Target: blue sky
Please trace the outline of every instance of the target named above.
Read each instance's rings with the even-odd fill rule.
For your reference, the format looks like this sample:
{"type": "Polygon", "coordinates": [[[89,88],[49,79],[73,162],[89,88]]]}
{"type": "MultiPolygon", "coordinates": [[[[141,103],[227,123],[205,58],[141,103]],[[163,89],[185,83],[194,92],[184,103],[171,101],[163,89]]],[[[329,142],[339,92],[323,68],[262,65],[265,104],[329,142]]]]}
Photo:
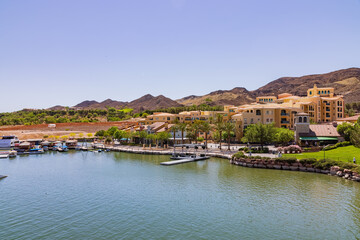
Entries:
{"type": "Polygon", "coordinates": [[[108,98],[124,101],[130,101],[148,93],[155,95],[162,94],[173,99],[191,95],[202,95],[216,90],[243,87],[254,90],[271,81],[284,76],[299,76],[317,73],[324,73],[350,67],[360,67],[360,0],[246,0],[81,0],[1,0],[0,5],[0,67],[1,99],[0,112],[19,110],[23,108],[46,108],[57,104],[72,106],[84,100],[102,101],[108,98]]]}

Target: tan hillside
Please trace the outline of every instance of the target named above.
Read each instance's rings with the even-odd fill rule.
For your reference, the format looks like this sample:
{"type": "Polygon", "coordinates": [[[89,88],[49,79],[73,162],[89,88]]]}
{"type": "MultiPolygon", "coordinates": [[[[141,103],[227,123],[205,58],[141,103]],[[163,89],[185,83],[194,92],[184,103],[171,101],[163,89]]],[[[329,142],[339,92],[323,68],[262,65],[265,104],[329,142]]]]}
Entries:
{"type": "Polygon", "coordinates": [[[216,105],[239,105],[244,104],[255,101],[255,96],[247,90],[244,88],[235,88],[233,89],[228,91],[224,90],[215,91],[203,96],[191,96],[187,97],[177,100],[177,102],[187,106],[194,105],[207,104],[215,106],[216,105]]]}
{"type": "Polygon", "coordinates": [[[319,87],[335,87],[335,93],[344,95],[344,99],[348,103],[360,101],[360,68],[350,68],[324,74],[309,75],[300,77],[283,77],[273,81],[258,89],[253,91],[248,91],[244,88],[235,88],[231,90],[217,91],[201,96],[191,96],[176,100],[181,104],[188,105],[207,103],[210,98],[211,102],[211,105],[222,105],[226,104],[239,105],[254,102],[256,97],[259,96],[277,95],[281,93],[290,93],[296,95],[307,95],[307,89],[313,87],[315,83],[319,87]]]}

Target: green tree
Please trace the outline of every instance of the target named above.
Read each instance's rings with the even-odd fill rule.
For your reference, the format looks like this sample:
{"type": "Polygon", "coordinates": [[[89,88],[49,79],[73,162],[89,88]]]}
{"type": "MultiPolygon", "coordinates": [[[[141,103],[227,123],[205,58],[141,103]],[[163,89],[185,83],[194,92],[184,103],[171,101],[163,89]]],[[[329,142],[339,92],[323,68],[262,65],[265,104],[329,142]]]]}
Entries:
{"type": "Polygon", "coordinates": [[[233,123],[229,121],[224,124],[224,130],[226,134],[226,136],[228,143],[228,150],[230,150],[230,141],[232,136],[234,135],[235,127],[234,123],[233,123]]]}
{"type": "Polygon", "coordinates": [[[346,122],[343,123],[338,125],[337,128],[338,133],[347,141],[350,141],[351,132],[354,130],[354,125],[350,123],[346,122]]]}
{"type": "Polygon", "coordinates": [[[351,132],[350,137],[350,142],[356,147],[360,148],[360,125],[356,124],[355,124],[354,128],[351,132]]]}
{"type": "Polygon", "coordinates": [[[211,130],[212,128],[209,122],[202,122],[200,126],[200,131],[204,132],[205,134],[205,146],[207,149],[208,139],[208,134],[211,130]]]}
{"type": "Polygon", "coordinates": [[[164,131],[162,132],[161,132],[157,134],[155,135],[157,135],[157,139],[160,140],[161,144],[162,147],[166,141],[167,142],[170,137],[171,139],[171,134],[169,132],[165,131],[164,131]]]}
{"type": "Polygon", "coordinates": [[[148,134],[147,133],[146,131],[140,131],[139,133],[139,137],[141,140],[141,144],[144,144],[144,140],[146,139],[148,134]]]}
{"type": "Polygon", "coordinates": [[[268,124],[256,123],[258,124],[253,124],[248,126],[245,131],[244,138],[243,136],[242,140],[244,143],[248,142],[255,143],[259,143],[261,146],[262,151],[263,149],[264,144],[273,142],[277,139],[275,138],[276,130],[273,124],[268,124]]]}
{"type": "Polygon", "coordinates": [[[223,116],[221,114],[217,114],[216,116],[215,123],[215,128],[219,135],[219,147],[221,151],[221,146],[222,138],[223,138],[222,134],[225,130],[225,126],[223,120],[223,116]]]}
{"type": "Polygon", "coordinates": [[[118,128],[114,126],[112,127],[111,127],[106,131],[108,136],[113,136],[114,134],[118,129],[118,128]]]}
{"type": "Polygon", "coordinates": [[[104,137],[105,135],[105,130],[100,130],[96,132],[95,135],[95,136],[100,137],[104,137]]]}
{"type": "Polygon", "coordinates": [[[182,139],[181,143],[184,144],[184,132],[185,132],[187,128],[187,124],[185,123],[179,123],[179,124],[178,128],[179,126],[179,131],[181,131],[181,139],[182,139]]]}
{"type": "Polygon", "coordinates": [[[276,132],[275,137],[277,143],[284,145],[292,141],[294,141],[294,132],[292,130],[284,128],[276,128],[276,132]]]}
{"type": "Polygon", "coordinates": [[[175,148],[175,143],[176,133],[179,129],[179,121],[176,119],[174,122],[174,124],[171,128],[171,130],[173,134],[173,144],[175,148]]]}
{"type": "Polygon", "coordinates": [[[117,129],[114,133],[114,135],[113,135],[115,139],[117,139],[119,142],[124,136],[124,131],[117,129]]]}

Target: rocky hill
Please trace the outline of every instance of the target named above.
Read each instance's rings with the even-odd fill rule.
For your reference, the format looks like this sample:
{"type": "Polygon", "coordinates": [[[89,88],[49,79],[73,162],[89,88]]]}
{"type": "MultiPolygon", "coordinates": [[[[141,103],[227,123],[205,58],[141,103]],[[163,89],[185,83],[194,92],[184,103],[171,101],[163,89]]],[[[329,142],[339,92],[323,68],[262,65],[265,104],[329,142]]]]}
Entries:
{"type": "Polygon", "coordinates": [[[194,96],[194,95],[178,99],[177,102],[185,105],[189,105],[207,103],[211,102],[211,105],[221,105],[228,104],[239,105],[254,102],[256,97],[256,96],[273,95],[277,95],[281,93],[290,93],[296,95],[306,95],[307,89],[313,87],[315,83],[319,87],[334,87],[336,94],[344,95],[344,99],[348,103],[360,101],[360,68],[350,68],[324,74],[309,75],[300,77],[283,77],[273,81],[258,89],[253,91],[249,91],[244,88],[235,88],[231,90],[216,91],[202,96],[194,96]]]}
{"type": "MultiPolygon", "coordinates": [[[[80,103],[74,106],[74,108],[91,109],[104,109],[109,107],[113,107],[118,109],[127,107],[134,109],[135,112],[146,110],[165,109],[163,108],[177,107],[184,106],[177,102],[170,99],[162,95],[156,96],[157,97],[148,94],[130,102],[125,102],[117,101],[110,99],[104,100],[106,101],[98,102],[93,100],[91,101],[87,100],[80,103]]],[[[60,106],[56,106],[48,109],[60,110],[66,107],[60,106]]]]}
{"type": "MultiPolygon", "coordinates": [[[[214,106],[230,104],[235,105],[239,105],[254,102],[257,96],[272,95],[277,95],[281,93],[289,93],[301,96],[307,94],[307,89],[313,87],[315,83],[319,87],[334,87],[336,94],[344,95],[344,98],[347,103],[360,102],[360,68],[350,68],[324,74],[308,75],[300,77],[282,77],[267,84],[254,91],[250,91],[241,87],[237,87],[231,90],[218,90],[202,96],[197,96],[193,95],[182,98],[175,101],[162,95],[154,97],[150,93],[130,102],[124,102],[108,99],[102,102],[92,101],[84,101],[74,106],[75,108],[92,109],[103,109],[109,107],[122,108],[126,107],[133,108],[135,112],[146,110],[152,110],[164,108],[206,104],[214,106]]],[[[56,106],[49,109],[59,109],[64,107],[60,106],[56,106]]]]}
{"type": "Polygon", "coordinates": [[[335,87],[335,94],[344,95],[345,102],[351,102],[360,101],[360,68],[351,68],[337,71],[324,74],[310,75],[299,77],[283,77],[271,82],[260,88],[252,92],[257,95],[276,95],[280,93],[290,93],[296,95],[306,95],[307,89],[313,87],[314,83],[319,87],[335,87]]]}
{"type": "Polygon", "coordinates": [[[239,105],[254,102],[256,97],[252,92],[250,92],[244,88],[237,87],[231,90],[220,90],[212,92],[203,96],[194,96],[194,95],[179,99],[176,101],[179,103],[187,106],[192,105],[198,105],[206,103],[213,106],[220,105],[239,105]]]}

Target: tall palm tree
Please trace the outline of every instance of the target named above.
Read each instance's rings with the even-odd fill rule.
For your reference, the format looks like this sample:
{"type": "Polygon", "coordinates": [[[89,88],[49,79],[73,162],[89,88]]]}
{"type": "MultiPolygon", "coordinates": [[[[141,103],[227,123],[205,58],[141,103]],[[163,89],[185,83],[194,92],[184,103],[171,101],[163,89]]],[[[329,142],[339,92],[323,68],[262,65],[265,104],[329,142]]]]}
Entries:
{"type": "Polygon", "coordinates": [[[235,128],[235,127],[234,123],[233,123],[229,121],[224,124],[224,129],[227,134],[228,148],[229,151],[230,149],[230,145],[231,133],[234,132],[235,128]]]}
{"type": "Polygon", "coordinates": [[[180,123],[178,119],[176,118],[173,122],[174,125],[171,127],[172,133],[173,131],[173,143],[175,149],[175,144],[176,132],[181,129],[180,128],[179,123],[180,125],[180,123]]]}
{"type": "Polygon", "coordinates": [[[179,125],[179,129],[181,132],[181,136],[182,142],[180,143],[184,144],[184,132],[185,132],[187,128],[187,124],[183,122],[184,123],[179,123],[178,127],[179,125]]]}
{"type": "Polygon", "coordinates": [[[208,131],[209,133],[211,129],[212,128],[209,122],[202,122],[200,126],[200,130],[205,133],[205,147],[207,148],[208,135],[208,131]]]}
{"type": "Polygon", "coordinates": [[[223,116],[221,114],[217,114],[216,117],[215,124],[215,128],[219,133],[219,141],[220,151],[221,149],[221,144],[222,138],[222,134],[225,129],[224,127],[223,116]]]}
{"type": "Polygon", "coordinates": [[[201,127],[201,121],[197,120],[193,123],[192,127],[194,132],[195,137],[195,141],[197,145],[198,139],[198,134],[201,127]]]}

